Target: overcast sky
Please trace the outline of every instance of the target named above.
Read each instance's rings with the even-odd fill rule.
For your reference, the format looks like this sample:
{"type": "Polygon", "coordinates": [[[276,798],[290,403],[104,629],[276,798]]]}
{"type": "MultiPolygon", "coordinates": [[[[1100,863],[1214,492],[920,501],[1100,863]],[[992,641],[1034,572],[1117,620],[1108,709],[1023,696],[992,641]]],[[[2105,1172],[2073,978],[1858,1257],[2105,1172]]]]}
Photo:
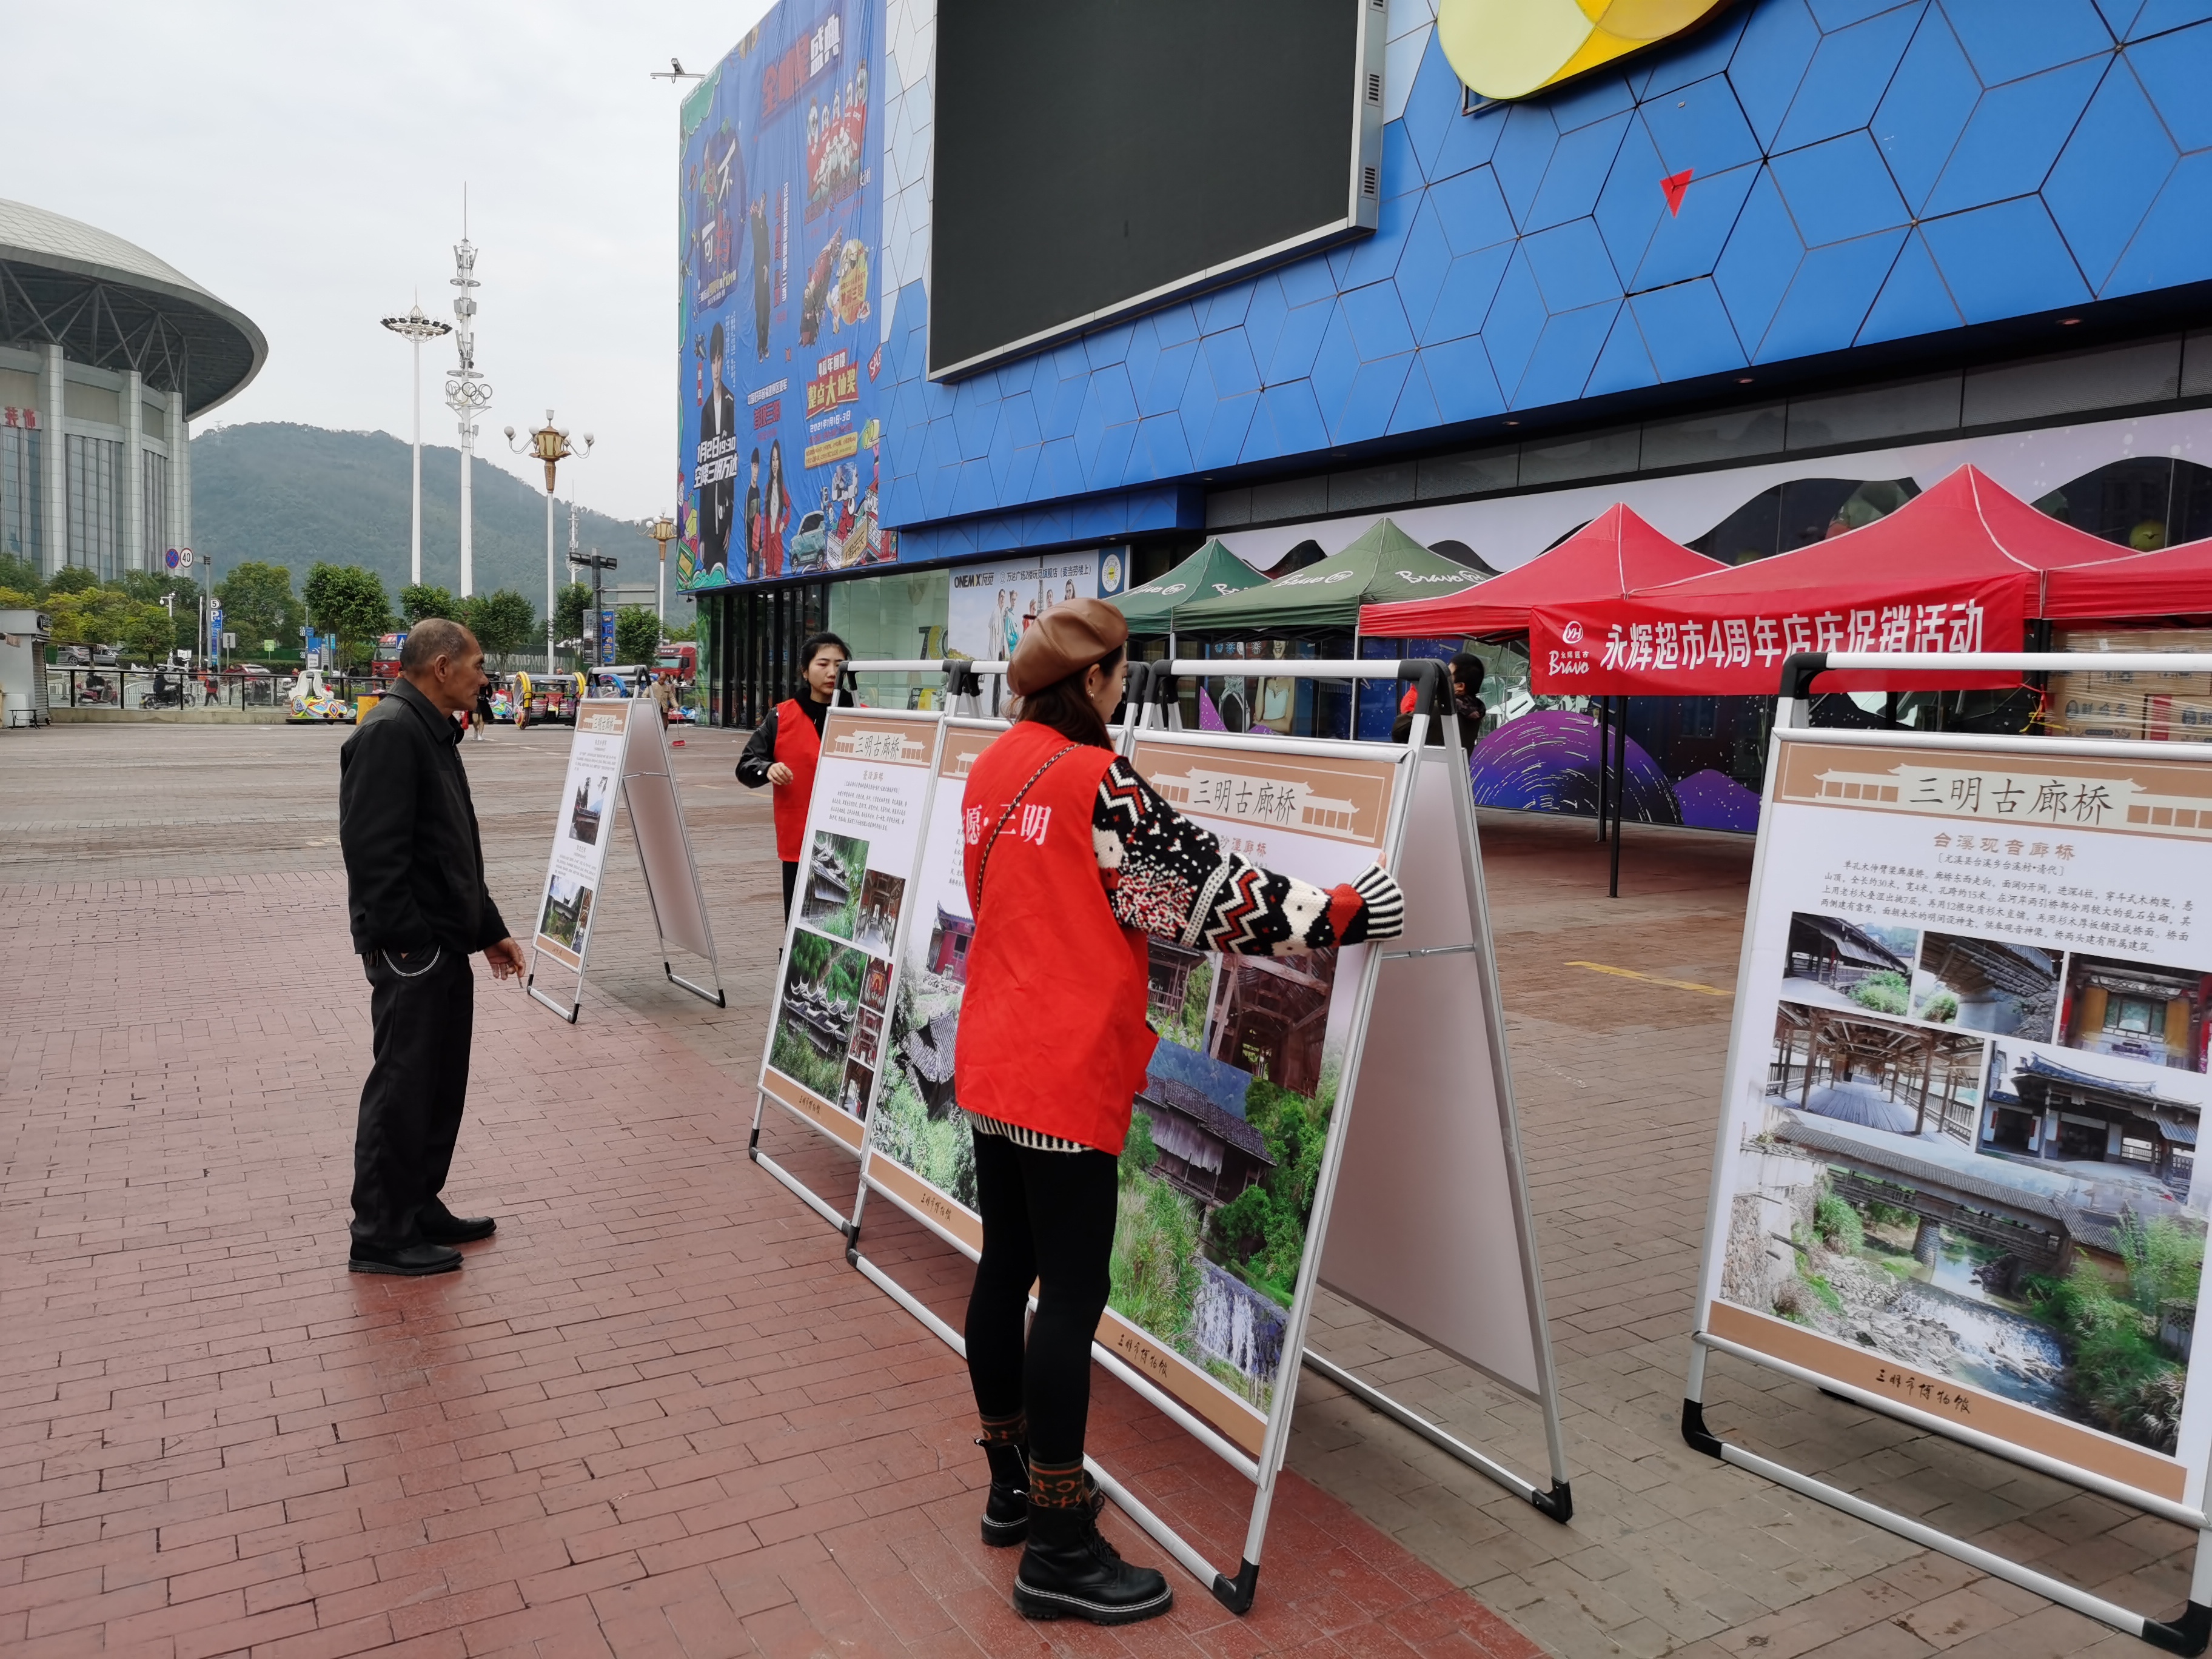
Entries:
{"type": "MultiPolygon", "coordinates": [[[[477,363],[495,389],[477,452],[542,488],[542,472],[507,453],[501,428],[536,426],[550,404],[563,425],[599,439],[590,460],[562,466],[561,495],[625,518],[674,508],[677,89],[647,75],[678,55],[690,70],[709,69],[768,9],[767,0],[681,5],[661,0],[590,6],[573,0],[399,0],[358,9],[206,0],[184,5],[116,0],[91,9],[37,0],[0,0],[9,140],[0,145],[0,195],[80,219],[141,245],[254,319],[269,339],[269,360],[254,384],[207,419],[218,423],[280,421],[410,434],[410,348],[378,323],[414,302],[449,321],[464,178],[478,258],[477,363]]],[[[454,419],[440,402],[451,345],[424,346],[424,441],[455,444],[454,419]]]]}

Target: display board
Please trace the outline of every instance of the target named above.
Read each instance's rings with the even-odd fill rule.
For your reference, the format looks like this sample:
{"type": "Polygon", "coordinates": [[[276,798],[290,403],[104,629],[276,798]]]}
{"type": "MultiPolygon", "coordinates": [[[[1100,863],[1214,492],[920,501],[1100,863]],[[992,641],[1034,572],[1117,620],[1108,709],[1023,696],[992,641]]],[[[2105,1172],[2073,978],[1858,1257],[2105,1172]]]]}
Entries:
{"type": "Polygon", "coordinates": [[[968,769],[1009,722],[978,718],[949,718],[935,758],[935,779],[915,866],[912,918],[898,957],[892,1010],[890,1048],[869,1127],[861,1177],[972,1257],[981,1249],[981,1220],[975,1210],[972,1138],[954,1093],[953,1051],[974,926],[964,882],[961,807],[968,769]]]}
{"type": "MultiPolygon", "coordinates": [[[[1139,731],[1123,735],[1133,764],[1164,799],[1237,854],[1328,888],[1381,859],[1404,873],[1415,941],[1273,957],[1211,953],[1151,940],[1148,1017],[1160,1039],[1133,1111],[1107,1306],[1093,1350],[1102,1363],[1258,1486],[1240,1570],[1222,1574],[1094,1462],[1100,1486],[1229,1607],[1249,1607],[1274,1478],[1285,1450],[1300,1358],[1563,1521],[1571,1512],[1496,1002],[1462,760],[1449,750],[1139,731]],[[1383,1316],[1540,1400],[1551,1445],[1553,1483],[1543,1492],[1305,1347],[1305,1328],[1321,1276],[1383,1316]],[[1410,828],[1409,787],[1417,770],[1427,782],[1422,827],[1410,828]],[[1385,1014],[1375,999],[1380,974],[1407,1005],[1385,1014]],[[1372,1132],[1351,1109],[1355,1079],[1377,1117],[1372,1132]],[[1332,1204],[1355,1237],[1332,1243],[1332,1204]]],[[[948,720],[896,989],[892,1046],[872,1119],[848,1253],[863,1272],[956,1348],[960,1335],[864,1255],[860,1224],[869,1194],[884,1196],[973,1258],[981,1252],[970,1137],[960,1111],[953,1060],[972,924],[964,884],[961,785],[1003,721],[948,720]]]]}
{"type": "Polygon", "coordinates": [[[1470,1262],[1518,1262],[1527,1252],[1522,1182],[1510,1097],[1492,1060],[1504,1050],[1485,985],[1492,963],[1476,927],[1450,797],[1455,784],[1454,759],[1439,745],[1426,749],[1415,769],[1415,801],[1395,871],[1402,885],[1422,902],[1408,905],[1406,933],[1383,953],[1364,1068],[1361,1109],[1350,1127],[1321,1278],[1334,1291],[1427,1339],[1432,1345],[1532,1397],[1548,1388],[1550,1364],[1540,1305],[1526,1295],[1521,1274],[1469,1273],[1470,1262]]]}
{"type": "MultiPolygon", "coordinates": [[[[2212,1185],[2194,1178],[2197,1134],[2212,1092],[2212,935],[2197,908],[2212,866],[2212,764],[2179,745],[1784,729],[1775,738],[1742,957],[1704,1258],[1686,1435],[1698,1445],[2169,1647],[2182,1638],[2157,1623],[1721,1443],[1703,1426],[1704,1352],[1734,1352],[1999,1455],[2201,1528],[2212,1438],[2212,1392],[2190,1359],[2212,1185]]],[[[2193,1646],[2200,1650],[2212,1612],[2192,1605],[2193,1646]]]]}
{"type": "Polygon", "coordinates": [[[605,863],[619,805],[627,802],[669,981],[719,1006],[726,1006],[708,914],[670,763],[665,728],[656,705],[642,700],[587,699],[579,704],[547,873],[536,904],[527,991],[533,999],[574,1023],[579,1016],[592,925],[600,902],[605,863]],[[668,955],[671,945],[705,959],[716,981],[711,988],[678,974],[668,955]],[[538,988],[542,963],[550,960],[573,971],[574,983],[565,1005],[538,988]]]}
{"type": "Polygon", "coordinates": [[[612,832],[626,750],[629,703],[623,700],[586,700],[578,707],[551,854],[533,920],[533,955],[549,957],[582,975],[593,910],[601,885],[612,832]]]}
{"type": "Polygon", "coordinates": [[[895,951],[904,926],[941,733],[942,716],[921,712],[832,708],[827,714],[760,1076],[751,1148],[755,1159],[842,1230],[846,1217],[758,1150],[761,1111],[772,1100],[857,1155],[860,1152],[889,1036],[895,951]]]}

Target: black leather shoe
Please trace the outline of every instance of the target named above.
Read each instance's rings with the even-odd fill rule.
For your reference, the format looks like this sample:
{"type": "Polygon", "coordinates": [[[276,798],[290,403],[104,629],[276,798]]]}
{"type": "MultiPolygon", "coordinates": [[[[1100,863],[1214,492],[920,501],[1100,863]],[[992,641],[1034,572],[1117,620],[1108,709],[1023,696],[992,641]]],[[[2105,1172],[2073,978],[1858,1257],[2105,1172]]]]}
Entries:
{"type": "Polygon", "coordinates": [[[459,1251],[437,1243],[422,1243],[390,1249],[355,1242],[352,1246],[349,1263],[349,1272],[408,1276],[425,1276],[458,1270],[464,1261],[459,1251]]]}
{"type": "Polygon", "coordinates": [[[1034,1506],[1030,1509],[1027,1545],[1014,1582],[1012,1599],[1017,1611],[1030,1620],[1049,1620],[1072,1615],[1101,1625],[1130,1624],[1163,1614],[1172,1607],[1173,1593],[1161,1572],[1126,1564],[1097,1528],[1095,1510],[1088,1504],[1073,1508],[1034,1506]]]}
{"type": "Polygon", "coordinates": [[[417,1231],[422,1238],[438,1245],[454,1245],[491,1237],[495,1231],[495,1218],[489,1217],[455,1217],[442,1204],[434,1200],[419,1216],[417,1231]]]}

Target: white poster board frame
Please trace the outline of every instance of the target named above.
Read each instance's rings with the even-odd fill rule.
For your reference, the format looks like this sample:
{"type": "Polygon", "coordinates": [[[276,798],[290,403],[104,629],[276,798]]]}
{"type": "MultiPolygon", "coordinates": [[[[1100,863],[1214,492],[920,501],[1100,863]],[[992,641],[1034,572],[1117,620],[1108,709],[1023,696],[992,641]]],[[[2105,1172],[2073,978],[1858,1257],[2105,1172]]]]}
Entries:
{"type": "MultiPolygon", "coordinates": [[[[1389,761],[1395,769],[1382,850],[1391,868],[1402,868],[1419,777],[1425,775],[1445,784],[1457,860],[1444,857],[1456,891],[1408,892],[1408,915],[1440,902],[1449,914],[1436,939],[1367,951],[1354,1000],[1338,1097],[1318,1178],[1283,1350],[1455,1457],[1563,1522],[1572,1514],[1556,1387],[1519,1146],[1470,791],[1449,783],[1466,775],[1455,722],[1446,720],[1445,744],[1432,754],[1424,740],[1443,679],[1438,664],[1407,665],[1407,672],[1428,690],[1407,745],[1272,738],[1262,745],[1241,734],[1165,732],[1152,724],[1156,709],[1133,677],[1131,711],[1143,707],[1143,726],[1124,726],[1123,753],[1153,738],[1180,750],[1338,760],[1354,755],[1389,761]],[[1431,1423],[1352,1371],[1313,1353],[1304,1340],[1317,1284],[1323,1282],[1331,1221],[1348,1149],[1358,1135],[1355,1099],[1363,1083],[1390,1086],[1392,1060],[1367,1070],[1367,1038],[1375,1030],[1376,989],[1385,963],[1405,964],[1393,972],[1473,968],[1482,1018],[1483,1053],[1462,1058],[1489,1072],[1488,1121],[1500,1143],[1489,1170],[1505,1204],[1525,1316],[1515,1332],[1524,1364],[1477,1364],[1538,1401],[1546,1425],[1552,1485],[1546,1490],[1431,1423]]],[[[1257,1487],[1237,1571],[1224,1572],[1091,1457],[1085,1463],[1103,1490],[1224,1606],[1241,1615],[1252,1606],[1275,1482],[1283,1464],[1297,1389],[1286,1363],[1255,1448],[1240,1446],[1164,1382],[1153,1343],[1109,1311],[1091,1352],[1100,1364],[1257,1487]]],[[[868,1194],[874,1191],[972,1261],[981,1251],[977,1218],[872,1148],[863,1152],[860,1189],[848,1230],[848,1260],[956,1352],[965,1353],[962,1335],[860,1250],[860,1225],[868,1194]]],[[[1424,1283],[1417,1310],[1370,1290],[1370,1311],[1432,1343],[1414,1321],[1448,1322],[1449,1315],[1483,1311],[1453,1307],[1449,1292],[1456,1261],[1438,1261],[1443,1284],[1424,1283]]],[[[1396,678],[1396,662],[1283,663],[1270,667],[1308,678],[1396,678]]],[[[1209,663],[1145,664],[1159,703],[1170,702],[1176,675],[1207,672],[1209,663]]],[[[1374,1224],[1369,1200],[1356,1194],[1357,1225],[1374,1224]]],[[[1483,1346],[1481,1337],[1462,1334],[1455,1358],[1483,1346]]],[[[1004,723],[954,720],[948,726],[1002,729],[1004,723]]],[[[1460,1209],[1471,1209],[1463,1170],[1455,1195],[1460,1209]]],[[[1432,1109],[1454,1104],[1448,1095],[1423,1102],[1432,1109]]],[[[1375,1109],[1389,1127],[1397,1115],[1375,1109]]]]}
{"type": "MultiPolygon", "coordinates": [[[[567,794],[583,744],[608,738],[607,721],[617,721],[611,759],[614,782],[603,805],[590,858],[594,922],[599,892],[620,805],[627,805],[668,981],[720,1007],[726,1007],[708,910],[672,769],[665,727],[658,706],[644,699],[588,699],[579,705],[568,766],[564,773],[562,815],[574,810],[567,794]],[[713,973],[713,990],[675,973],[670,944],[705,959],[713,973]]],[[[575,860],[563,859],[563,823],[556,818],[555,847],[535,903],[526,990],[531,997],[574,1024],[578,1019],[592,929],[587,921],[580,949],[573,949],[543,932],[551,882],[575,860]],[[567,1005],[555,1000],[537,987],[541,953],[574,970],[574,982],[567,1005]]]]}
{"type": "MultiPolygon", "coordinates": [[[[1763,993],[1753,948],[1768,916],[1763,902],[1770,882],[1785,764],[1792,748],[1875,750],[1927,767],[1945,754],[2017,756],[2023,775],[2057,759],[2212,769],[2212,748],[2179,743],[1810,727],[1808,701],[1814,677],[1830,670],[1871,670],[1896,677],[2080,671],[2134,673],[2212,673],[2212,653],[2024,653],[1957,655],[1804,653],[1784,664],[1781,697],[1770,747],[1724,1078],[1728,1092],[1720,1115],[1682,1418],[1684,1440],[1693,1448],[2172,1652],[2200,1655],[2212,1635],[2212,1535],[2203,1503],[2207,1468],[2182,1450],[2179,1493],[2161,1493],[2069,1458],[2063,1438],[2045,1450],[1963,1424],[1939,1402],[1950,1393],[1978,1406],[1997,1398],[1948,1378],[1909,1377],[1915,1398],[1933,1397],[1926,1410],[1877,1385],[1881,1373],[1908,1370],[1898,1362],[1881,1365],[1875,1378],[1846,1377],[1822,1366],[1826,1351],[1798,1353],[1765,1328],[1795,1329],[1721,1299],[1735,1194],[1729,1187],[1738,1117],[1734,1094],[1743,1056],[1771,1044],[1774,998],[1763,993]],[[1705,1370],[1711,1353],[1724,1352],[1923,1430],[2189,1527],[2198,1534],[2188,1601],[2179,1618],[2158,1620],[1723,1440],[1705,1421],[1705,1370]],[[1726,1315],[1734,1334],[1714,1328],[1717,1314],[1726,1315]]],[[[2202,1386],[2191,1382],[2183,1398],[2184,1437],[2207,1409],[2202,1386]]],[[[2075,1437],[2107,1439],[2085,1426],[2075,1437]]]]}

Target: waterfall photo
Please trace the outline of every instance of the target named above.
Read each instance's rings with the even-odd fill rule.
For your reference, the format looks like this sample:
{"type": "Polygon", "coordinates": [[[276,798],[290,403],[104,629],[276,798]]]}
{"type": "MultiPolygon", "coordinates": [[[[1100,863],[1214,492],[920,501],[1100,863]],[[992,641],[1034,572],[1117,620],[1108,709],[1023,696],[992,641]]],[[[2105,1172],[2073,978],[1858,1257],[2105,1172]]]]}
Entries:
{"type": "Polygon", "coordinates": [[[1153,1024],[1164,1034],[1135,1103],[1129,1138],[1121,1159],[1121,1207],[1111,1264],[1109,1308],[1261,1412],[1268,1411],[1281,1366],[1285,1328],[1304,1254],[1312,1195],[1339,1081],[1343,1034],[1335,1029],[1337,951],[1282,957],[1213,956],[1152,940],[1147,985],[1153,1024]]]}

